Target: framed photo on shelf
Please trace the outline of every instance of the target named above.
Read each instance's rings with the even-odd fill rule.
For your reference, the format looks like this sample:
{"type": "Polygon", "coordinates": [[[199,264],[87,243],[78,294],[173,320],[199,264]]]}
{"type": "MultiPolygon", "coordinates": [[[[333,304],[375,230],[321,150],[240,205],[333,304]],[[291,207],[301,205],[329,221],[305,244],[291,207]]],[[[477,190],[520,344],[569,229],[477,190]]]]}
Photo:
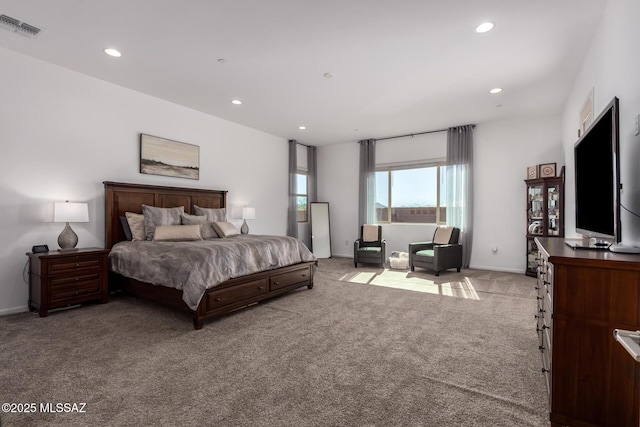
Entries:
{"type": "Polygon", "coordinates": [[[539,169],[540,175],[541,178],[548,177],[555,177],[556,175],[556,163],[546,163],[548,164],[543,164],[539,165],[539,169]]]}
{"type": "Polygon", "coordinates": [[[527,169],[527,179],[534,179],[538,178],[538,165],[533,165],[535,166],[528,166],[527,169]]]}

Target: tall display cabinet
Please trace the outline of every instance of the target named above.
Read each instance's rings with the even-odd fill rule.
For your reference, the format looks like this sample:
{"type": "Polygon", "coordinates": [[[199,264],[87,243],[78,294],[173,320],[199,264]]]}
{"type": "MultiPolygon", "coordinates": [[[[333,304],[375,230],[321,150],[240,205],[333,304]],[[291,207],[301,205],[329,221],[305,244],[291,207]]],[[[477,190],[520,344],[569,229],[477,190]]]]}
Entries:
{"type": "Polygon", "coordinates": [[[527,191],[527,222],[526,239],[527,247],[526,251],[527,261],[526,274],[533,277],[537,276],[538,256],[538,248],[534,241],[535,237],[564,237],[564,176],[532,179],[525,180],[527,191]]]}

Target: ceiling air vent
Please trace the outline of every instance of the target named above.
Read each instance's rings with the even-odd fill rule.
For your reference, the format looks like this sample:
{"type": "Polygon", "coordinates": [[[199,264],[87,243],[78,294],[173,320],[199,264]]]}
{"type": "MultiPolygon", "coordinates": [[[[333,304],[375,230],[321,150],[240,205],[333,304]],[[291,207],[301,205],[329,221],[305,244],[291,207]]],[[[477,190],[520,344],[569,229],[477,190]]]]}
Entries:
{"type": "Polygon", "coordinates": [[[0,27],[8,30],[28,37],[33,38],[37,37],[42,30],[36,27],[6,15],[2,14],[0,17],[0,27]]]}

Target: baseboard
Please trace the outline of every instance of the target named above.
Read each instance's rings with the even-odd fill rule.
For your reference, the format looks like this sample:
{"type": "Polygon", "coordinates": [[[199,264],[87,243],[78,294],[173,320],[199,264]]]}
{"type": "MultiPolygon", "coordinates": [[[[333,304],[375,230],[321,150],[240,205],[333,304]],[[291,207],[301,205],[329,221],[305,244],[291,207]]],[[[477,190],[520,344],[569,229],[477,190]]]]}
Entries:
{"type": "Polygon", "coordinates": [[[2,316],[12,314],[25,312],[29,311],[28,306],[17,306],[19,307],[15,307],[6,309],[0,309],[0,316],[2,316]]]}
{"type": "Polygon", "coordinates": [[[337,253],[332,253],[332,257],[349,258],[353,258],[353,252],[345,254],[337,253]]]}
{"type": "Polygon", "coordinates": [[[492,271],[507,272],[511,273],[524,274],[526,270],[512,269],[508,268],[490,267],[484,266],[470,265],[469,268],[472,269],[483,270],[492,271]]]}

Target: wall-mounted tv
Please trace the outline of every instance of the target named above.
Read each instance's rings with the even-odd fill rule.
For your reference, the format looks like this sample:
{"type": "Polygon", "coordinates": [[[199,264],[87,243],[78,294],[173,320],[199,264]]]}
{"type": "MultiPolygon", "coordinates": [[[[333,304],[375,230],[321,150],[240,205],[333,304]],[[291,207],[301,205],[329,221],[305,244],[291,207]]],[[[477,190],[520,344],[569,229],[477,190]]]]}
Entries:
{"type": "Polygon", "coordinates": [[[614,98],[579,139],[574,146],[575,178],[575,210],[576,232],[582,235],[585,239],[583,244],[569,244],[573,247],[584,248],[606,249],[612,244],[617,244],[621,240],[620,201],[619,121],[619,98],[614,98]]]}

